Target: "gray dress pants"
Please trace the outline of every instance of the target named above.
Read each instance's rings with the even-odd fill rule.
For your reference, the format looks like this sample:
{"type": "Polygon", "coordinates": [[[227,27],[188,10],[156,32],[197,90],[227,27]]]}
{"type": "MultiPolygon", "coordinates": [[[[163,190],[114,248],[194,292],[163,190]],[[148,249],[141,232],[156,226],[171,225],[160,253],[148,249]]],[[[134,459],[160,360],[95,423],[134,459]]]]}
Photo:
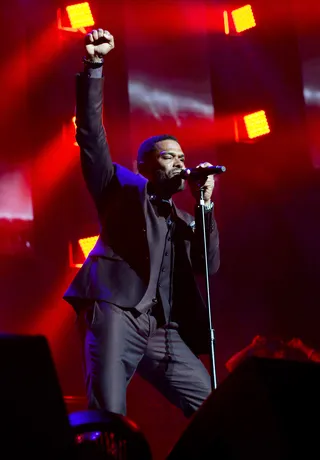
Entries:
{"type": "Polygon", "coordinates": [[[211,383],[210,376],[202,362],[192,352],[180,337],[178,327],[175,322],[159,328],[159,322],[152,310],[140,314],[135,311],[123,309],[101,301],[95,303],[80,316],[79,320],[83,335],[85,374],[89,409],[104,409],[115,413],[126,414],[126,391],[128,383],[136,371],[156,388],[173,404],[181,409],[186,417],[190,417],[200,406],[209,395],[211,391],[211,383]]]}

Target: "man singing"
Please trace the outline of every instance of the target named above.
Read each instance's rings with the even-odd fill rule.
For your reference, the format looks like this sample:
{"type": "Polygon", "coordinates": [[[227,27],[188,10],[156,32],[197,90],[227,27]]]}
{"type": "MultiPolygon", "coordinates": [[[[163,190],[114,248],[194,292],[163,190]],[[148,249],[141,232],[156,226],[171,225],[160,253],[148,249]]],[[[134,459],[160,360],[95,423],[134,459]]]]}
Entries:
{"type": "MultiPolygon", "coordinates": [[[[197,355],[209,352],[209,329],[206,309],[195,280],[195,274],[204,273],[205,267],[199,198],[199,187],[204,189],[205,221],[207,236],[207,256],[210,275],[219,268],[219,240],[211,198],[214,186],[213,175],[200,181],[188,180],[192,193],[196,200],[194,217],[178,209],[172,200],[172,195],[184,189],[185,182],[180,172],[185,168],[185,156],[176,138],[169,135],[155,136],[144,141],[139,148],[137,160],[139,175],[111,161],[102,118],[103,94],[103,70],[104,58],[114,47],[114,38],[107,30],[97,29],[86,35],[84,70],[77,78],[76,138],[79,145],[83,175],[88,189],[97,208],[101,229],[98,241],[64,295],[64,299],[71,304],[76,311],[83,335],[85,375],[89,409],[102,409],[121,414],[126,414],[126,389],[135,371],[157,388],[170,402],[181,409],[187,418],[194,413],[211,392],[211,377],[197,355]]],[[[210,166],[210,163],[201,163],[198,168],[210,166]]]]}

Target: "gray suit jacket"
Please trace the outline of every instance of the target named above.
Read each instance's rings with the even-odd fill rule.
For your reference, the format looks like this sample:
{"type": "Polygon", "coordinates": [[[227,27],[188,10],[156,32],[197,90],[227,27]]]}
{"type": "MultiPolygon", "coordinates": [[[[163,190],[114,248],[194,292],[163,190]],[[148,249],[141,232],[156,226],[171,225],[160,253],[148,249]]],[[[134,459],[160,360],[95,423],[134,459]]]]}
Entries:
{"type": "MultiPolygon", "coordinates": [[[[77,112],[76,116],[77,130],[76,138],[80,148],[82,171],[88,189],[93,198],[98,212],[101,228],[100,236],[95,246],[69,286],[63,297],[77,312],[94,300],[103,300],[125,308],[133,308],[139,303],[147,288],[149,279],[152,242],[148,241],[146,229],[146,218],[147,180],[142,176],[112,162],[102,120],[103,92],[103,79],[89,78],[84,75],[77,75],[77,112]]],[[[183,323],[189,323],[186,329],[192,326],[197,317],[203,316],[200,311],[204,312],[204,305],[193,274],[204,272],[204,264],[202,234],[199,230],[200,213],[196,213],[196,218],[176,208],[178,220],[176,227],[181,240],[179,255],[184,258],[182,279],[185,286],[185,297],[178,300],[187,304],[183,309],[183,323]]],[[[216,223],[211,213],[206,216],[208,235],[208,262],[210,273],[216,272],[219,266],[219,241],[216,223]]]]}

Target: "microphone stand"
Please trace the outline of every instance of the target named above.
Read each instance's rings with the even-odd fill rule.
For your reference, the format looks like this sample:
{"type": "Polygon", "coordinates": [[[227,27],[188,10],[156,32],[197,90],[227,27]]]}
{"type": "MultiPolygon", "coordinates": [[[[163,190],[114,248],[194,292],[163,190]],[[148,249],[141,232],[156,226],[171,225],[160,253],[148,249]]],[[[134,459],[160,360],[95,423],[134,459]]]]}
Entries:
{"type": "Polygon", "coordinates": [[[215,352],[214,348],[215,344],[215,332],[212,325],[211,308],[210,292],[209,275],[208,263],[207,248],[207,241],[205,220],[204,199],[204,190],[202,187],[200,190],[200,202],[202,222],[203,242],[204,248],[205,270],[206,294],[207,300],[208,322],[210,337],[210,358],[211,378],[211,382],[212,390],[217,389],[217,381],[215,361],[215,352]]]}

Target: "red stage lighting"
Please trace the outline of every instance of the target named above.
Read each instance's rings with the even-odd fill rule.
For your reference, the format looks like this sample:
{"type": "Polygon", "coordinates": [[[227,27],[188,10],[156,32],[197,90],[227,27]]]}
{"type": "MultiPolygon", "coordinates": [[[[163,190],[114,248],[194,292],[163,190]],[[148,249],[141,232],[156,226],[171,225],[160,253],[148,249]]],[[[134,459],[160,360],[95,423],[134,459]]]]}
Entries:
{"type": "Polygon", "coordinates": [[[270,133],[270,129],[267,117],[265,111],[261,110],[262,111],[255,112],[244,116],[244,121],[249,139],[253,139],[261,136],[270,133]]]}
{"type": "Polygon", "coordinates": [[[244,115],[239,115],[234,118],[234,126],[235,138],[236,142],[250,142],[257,138],[270,133],[271,131],[266,113],[264,110],[259,111],[244,115]]]}
{"type": "Polygon", "coordinates": [[[249,4],[231,11],[231,16],[233,20],[229,19],[229,15],[228,11],[223,11],[223,17],[225,34],[228,35],[230,34],[235,35],[252,28],[256,27],[256,23],[254,14],[251,6],[249,4]]]}
{"type": "Polygon", "coordinates": [[[90,6],[88,2],[79,3],[67,6],[66,9],[71,25],[72,29],[79,29],[87,27],[93,26],[95,22],[92,15],[90,6]]]}
{"type": "Polygon", "coordinates": [[[92,250],[98,239],[98,236],[94,236],[90,237],[79,239],[78,242],[85,257],[86,258],[87,258],[91,250],[92,250]]]}
{"type": "MultiPolygon", "coordinates": [[[[72,122],[74,127],[75,133],[76,131],[76,116],[73,116],[72,118],[72,122]]],[[[74,144],[76,146],[78,146],[78,144],[75,139],[74,144]]]]}
{"type": "Polygon", "coordinates": [[[78,240],[77,242],[73,241],[74,242],[69,242],[69,266],[73,268],[80,268],[94,246],[97,240],[98,240],[98,236],[94,236],[90,237],[84,238],[78,240]]]}
{"type": "Polygon", "coordinates": [[[230,30],[229,19],[228,13],[229,12],[225,11],[223,13],[224,26],[225,34],[228,35],[230,34],[230,30]]]}
{"type": "Polygon", "coordinates": [[[90,6],[88,2],[84,2],[82,3],[74,4],[66,6],[63,12],[60,7],[57,12],[57,20],[59,29],[71,32],[77,32],[79,31],[85,34],[86,32],[86,27],[92,27],[95,23],[91,10],[90,6]]]}
{"type": "Polygon", "coordinates": [[[240,33],[256,26],[256,23],[255,19],[251,5],[248,4],[240,8],[236,9],[231,12],[231,14],[234,24],[236,32],[240,33]]]}

